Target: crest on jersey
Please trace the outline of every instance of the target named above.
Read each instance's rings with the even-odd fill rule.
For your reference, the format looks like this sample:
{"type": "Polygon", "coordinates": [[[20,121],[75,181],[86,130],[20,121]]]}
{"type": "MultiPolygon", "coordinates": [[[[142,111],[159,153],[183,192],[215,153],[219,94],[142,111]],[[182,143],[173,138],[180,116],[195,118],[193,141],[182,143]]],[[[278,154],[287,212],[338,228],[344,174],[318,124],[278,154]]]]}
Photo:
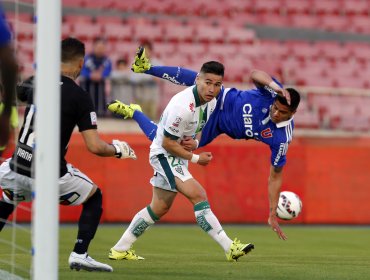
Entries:
{"type": "Polygon", "coordinates": [[[194,103],[190,103],[189,106],[190,111],[194,113],[195,111],[194,107],[195,107],[194,103]]]}
{"type": "Polygon", "coordinates": [[[179,165],[174,168],[179,174],[184,175],[184,173],[181,166],[179,165]]]}
{"type": "Polygon", "coordinates": [[[270,128],[268,128],[266,129],[261,132],[261,136],[264,138],[271,138],[273,136],[272,132],[270,128]]]}
{"type": "Polygon", "coordinates": [[[177,116],[175,120],[172,125],[172,126],[177,127],[179,127],[179,125],[182,120],[182,118],[177,116]]]}

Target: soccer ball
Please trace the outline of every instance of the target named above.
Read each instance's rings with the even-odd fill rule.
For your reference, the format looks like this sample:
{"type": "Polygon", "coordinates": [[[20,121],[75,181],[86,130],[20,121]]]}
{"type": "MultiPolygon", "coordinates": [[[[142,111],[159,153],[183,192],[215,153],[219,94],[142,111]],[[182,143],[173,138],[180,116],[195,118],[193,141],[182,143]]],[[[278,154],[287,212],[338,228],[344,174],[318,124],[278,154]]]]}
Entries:
{"type": "Polygon", "coordinates": [[[288,191],[284,191],[280,193],[278,205],[277,210],[277,216],[281,219],[286,220],[290,220],[297,217],[300,213],[302,209],[302,204],[301,200],[298,195],[292,192],[288,191]]]}

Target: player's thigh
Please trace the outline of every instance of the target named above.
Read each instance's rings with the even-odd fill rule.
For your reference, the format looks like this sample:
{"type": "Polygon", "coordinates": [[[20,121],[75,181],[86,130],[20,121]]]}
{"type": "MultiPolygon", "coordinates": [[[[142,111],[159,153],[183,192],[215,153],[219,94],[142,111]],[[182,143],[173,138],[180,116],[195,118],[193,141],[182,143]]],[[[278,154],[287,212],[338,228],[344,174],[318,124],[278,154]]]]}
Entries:
{"type": "Polygon", "coordinates": [[[174,192],[161,189],[162,188],[153,187],[153,193],[152,200],[150,205],[155,214],[161,217],[162,215],[166,214],[171,207],[176,197],[177,193],[178,192],[174,192]]]}
{"type": "Polygon", "coordinates": [[[193,205],[202,201],[208,200],[207,199],[207,195],[205,190],[199,182],[193,178],[190,179],[183,182],[177,178],[176,177],[176,182],[178,191],[181,193],[191,201],[193,205]]]}
{"type": "Polygon", "coordinates": [[[180,158],[169,155],[160,154],[150,157],[150,163],[154,171],[154,175],[150,181],[153,186],[163,189],[168,191],[177,192],[177,188],[175,178],[176,177],[180,179],[178,180],[185,181],[193,177],[192,176],[189,171],[187,166],[187,162],[180,158]]]}
{"type": "Polygon", "coordinates": [[[3,192],[3,198],[6,202],[14,204],[18,204],[19,202],[32,201],[32,191],[34,179],[21,175],[11,170],[9,166],[9,161],[6,161],[1,164],[0,169],[0,184],[2,188],[3,192]]]}
{"type": "Polygon", "coordinates": [[[96,190],[97,186],[93,183],[91,179],[79,170],[71,165],[69,164],[67,165],[68,171],[64,176],[59,179],[60,195],[60,204],[65,205],[79,205],[85,202],[96,190]]]}

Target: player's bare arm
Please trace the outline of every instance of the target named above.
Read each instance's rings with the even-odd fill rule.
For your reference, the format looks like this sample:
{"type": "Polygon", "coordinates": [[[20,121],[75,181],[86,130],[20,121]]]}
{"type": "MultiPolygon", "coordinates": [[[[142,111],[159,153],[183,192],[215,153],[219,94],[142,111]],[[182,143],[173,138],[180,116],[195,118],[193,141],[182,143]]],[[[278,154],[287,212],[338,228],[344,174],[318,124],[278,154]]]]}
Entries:
{"type": "Polygon", "coordinates": [[[193,151],[198,148],[199,142],[199,140],[189,136],[185,136],[181,141],[180,143],[182,147],[188,151],[193,151]]]}
{"type": "Polygon", "coordinates": [[[253,83],[258,87],[268,86],[272,89],[278,94],[286,98],[287,102],[290,106],[290,95],[288,91],[282,88],[272,79],[270,75],[263,71],[259,70],[253,70],[250,76],[253,83]]]}
{"type": "Polygon", "coordinates": [[[89,129],[81,132],[84,139],[86,145],[89,151],[94,154],[103,157],[112,157],[114,156],[122,159],[126,158],[137,159],[134,150],[125,142],[117,140],[113,140],[111,145],[101,139],[96,129],[89,129]]]}
{"type": "Polygon", "coordinates": [[[281,229],[278,222],[277,217],[277,212],[276,212],[278,204],[279,197],[282,181],[283,167],[277,167],[271,166],[270,169],[270,174],[268,182],[268,191],[270,208],[270,212],[268,222],[274,232],[276,232],[279,238],[283,240],[287,240],[287,237],[281,229]]]}
{"type": "Polygon", "coordinates": [[[166,151],[175,156],[180,157],[184,159],[189,160],[200,165],[204,165],[204,166],[208,164],[212,158],[212,154],[209,152],[203,152],[198,155],[195,155],[189,151],[188,151],[183,147],[175,140],[167,136],[165,136],[162,143],[162,146],[166,151]],[[195,162],[194,156],[198,159],[195,162]],[[196,157],[199,156],[199,158],[196,157]]]}

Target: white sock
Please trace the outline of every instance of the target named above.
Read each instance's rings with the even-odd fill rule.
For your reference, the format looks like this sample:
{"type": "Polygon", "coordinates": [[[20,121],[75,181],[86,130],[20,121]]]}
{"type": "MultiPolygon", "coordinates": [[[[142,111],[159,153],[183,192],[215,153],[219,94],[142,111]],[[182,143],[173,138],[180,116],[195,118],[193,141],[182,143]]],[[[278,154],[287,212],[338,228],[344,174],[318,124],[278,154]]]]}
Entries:
{"type": "Polygon", "coordinates": [[[223,248],[226,253],[230,248],[232,241],[227,235],[224,231],[216,216],[215,216],[211,210],[208,201],[203,201],[194,205],[194,209],[195,215],[197,222],[202,229],[206,232],[223,248]]]}
{"type": "Polygon", "coordinates": [[[159,219],[154,213],[150,207],[151,206],[147,206],[147,207],[141,210],[135,215],[130,224],[120,239],[113,248],[114,249],[121,252],[129,250],[134,242],[151,226],[159,219]]]}

